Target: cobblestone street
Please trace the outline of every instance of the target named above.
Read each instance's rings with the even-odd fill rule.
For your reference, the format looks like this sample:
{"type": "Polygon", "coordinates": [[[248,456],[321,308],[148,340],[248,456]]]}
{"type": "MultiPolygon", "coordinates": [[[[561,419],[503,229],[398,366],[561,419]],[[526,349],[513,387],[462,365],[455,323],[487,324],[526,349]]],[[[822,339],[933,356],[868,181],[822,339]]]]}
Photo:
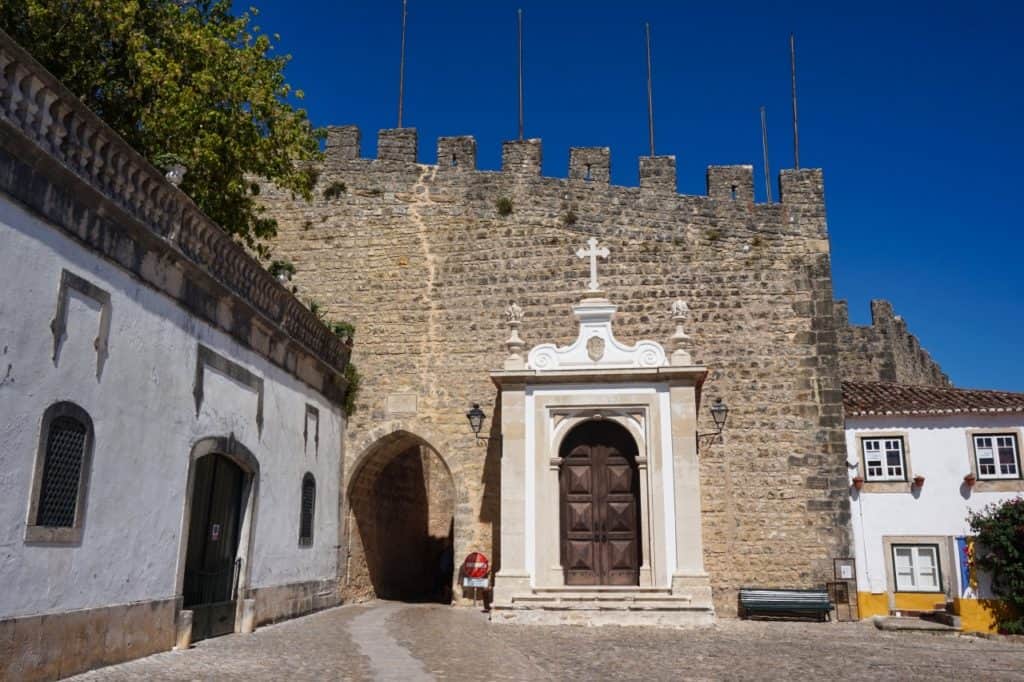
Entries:
{"type": "Polygon", "coordinates": [[[818,623],[721,620],[714,628],[684,631],[644,628],[601,628],[489,625],[485,615],[470,609],[378,602],[366,605],[345,606],[258,630],[253,635],[232,635],[199,643],[189,651],[170,652],[81,675],[75,680],[444,680],[496,679],[500,680],[773,679],[921,679],[1024,680],[1024,643],[964,636],[881,632],[868,623],[818,623]]]}

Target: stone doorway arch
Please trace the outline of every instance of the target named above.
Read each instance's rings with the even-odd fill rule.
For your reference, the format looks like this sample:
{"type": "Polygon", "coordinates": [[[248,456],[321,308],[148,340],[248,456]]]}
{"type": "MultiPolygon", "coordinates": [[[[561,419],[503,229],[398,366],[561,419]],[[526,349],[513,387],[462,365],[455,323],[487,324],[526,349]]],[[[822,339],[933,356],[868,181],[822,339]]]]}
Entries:
{"type": "MultiPolygon", "coordinates": [[[[228,629],[217,634],[240,631],[244,600],[249,596],[252,550],[260,474],[260,463],[253,453],[236,439],[233,433],[226,437],[208,437],[197,440],[190,451],[176,578],[176,592],[179,612],[195,610],[184,607],[187,569],[190,545],[194,550],[198,545],[193,521],[205,519],[211,523],[200,523],[203,535],[213,532],[211,524],[224,521],[209,516],[210,493],[217,497],[213,488],[208,488],[208,495],[202,495],[198,505],[196,501],[197,474],[202,475],[203,466],[219,459],[240,476],[236,490],[230,493],[238,497],[228,505],[233,508],[230,514],[237,514],[237,527],[232,531],[233,557],[228,557],[232,570],[228,587],[230,599],[223,605],[228,629]]],[[[201,623],[193,632],[192,639],[201,639],[213,633],[215,629],[203,628],[201,623]]],[[[227,541],[226,527],[217,531],[219,543],[221,535],[227,541]]]]}
{"type": "Polygon", "coordinates": [[[346,531],[348,540],[345,583],[342,590],[345,600],[359,601],[373,598],[451,603],[454,568],[454,518],[456,494],[453,476],[446,462],[434,447],[423,438],[408,431],[398,430],[378,439],[363,451],[357,459],[347,485],[346,531]]]}

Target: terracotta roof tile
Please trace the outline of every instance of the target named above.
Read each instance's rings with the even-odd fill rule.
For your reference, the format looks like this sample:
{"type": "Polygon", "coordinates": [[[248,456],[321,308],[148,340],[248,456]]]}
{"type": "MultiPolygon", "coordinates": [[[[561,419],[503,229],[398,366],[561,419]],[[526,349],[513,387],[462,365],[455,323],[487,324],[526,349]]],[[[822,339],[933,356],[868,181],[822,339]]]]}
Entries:
{"type": "Polygon", "coordinates": [[[844,409],[846,416],[884,415],[912,415],[1011,412],[1024,412],[1024,393],[1000,391],[909,385],[882,382],[842,381],[842,389],[844,409]]]}

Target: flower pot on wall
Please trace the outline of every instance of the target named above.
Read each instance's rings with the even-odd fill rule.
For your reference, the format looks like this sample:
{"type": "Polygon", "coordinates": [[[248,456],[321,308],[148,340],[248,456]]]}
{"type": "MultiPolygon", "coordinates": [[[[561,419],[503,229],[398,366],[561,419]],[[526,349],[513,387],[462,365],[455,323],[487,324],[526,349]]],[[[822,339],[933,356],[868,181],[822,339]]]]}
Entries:
{"type": "Polygon", "coordinates": [[[972,473],[967,473],[969,474],[965,475],[963,480],[965,485],[969,488],[973,488],[977,481],[976,475],[972,473]]]}
{"type": "Polygon", "coordinates": [[[852,481],[852,485],[854,489],[858,490],[858,491],[862,489],[864,484],[864,478],[860,476],[855,476],[852,481]]]}
{"type": "Polygon", "coordinates": [[[913,479],[913,486],[919,488],[923,487],[925,481],[925,477],[921,475],[916,475],[913,479]]]}

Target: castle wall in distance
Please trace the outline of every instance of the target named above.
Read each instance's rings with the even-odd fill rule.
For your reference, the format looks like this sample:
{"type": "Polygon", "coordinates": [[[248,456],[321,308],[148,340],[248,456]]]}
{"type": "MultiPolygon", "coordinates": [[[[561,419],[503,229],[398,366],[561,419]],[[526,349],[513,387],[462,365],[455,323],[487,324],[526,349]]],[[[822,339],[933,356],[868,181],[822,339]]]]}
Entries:
{"type": "Polygon", "coordinates": [[[920,343],[916,336],[909,332],[905,321],[895,314],[891,302],[883,300],[871,300],[871,325],[853,325],[849,323],[847,301],[841,300],[835,302],[835,316],[843,378],[852,380],[879,381],[916,385],[952,386],[951,381],[920,343]]]}

